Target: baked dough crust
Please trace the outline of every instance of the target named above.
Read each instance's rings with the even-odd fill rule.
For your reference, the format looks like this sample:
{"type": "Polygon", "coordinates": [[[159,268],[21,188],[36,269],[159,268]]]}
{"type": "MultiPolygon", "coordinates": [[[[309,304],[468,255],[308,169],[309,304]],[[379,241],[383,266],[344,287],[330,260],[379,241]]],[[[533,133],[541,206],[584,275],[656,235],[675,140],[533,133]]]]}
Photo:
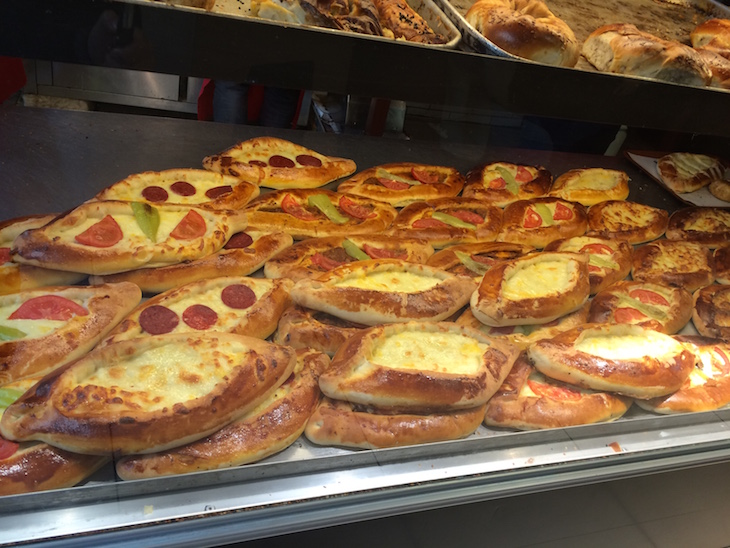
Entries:
{"type": "Polygon", "coordinates": [[[258,406],[241,418],[207,437],[192,443],[163,452],[144,455],[134,455],[121,458],[116,462],[116,472],[122,480],[129,480],[147,478],[226,468],[257,462],[287,448],[298,439],[320,400],[318,381],[319,374],[329,365],[329,358],[323,354],[310,349],[301,349],[296,351],[297,363],[290,377],[258,406]]]}
{"type": "Polygon", "coordinates": [[[692,296],[690,292],[680,287],[673,287],[665,284],[640,281],[620,281],[601,291],[592,299],[588,319],[588,323],[628,323],[635,324],[668,334],[677,333],[690,322],[692,311],[692,296]]]}
{"type": "Polygon", "coordinates": [[[720,284],[730,284],[730,245],[724,245],[716,248],[713,252],[713,264],[715,277],[715,281],[720,284]]]}
{"type": "Polygon", "coordinates": [[[730,242],[730,211],[724,208],[710,207],[688,207],[677,210],[670,215],[666,232],[666,238],[670,240],[678,240],[695,242],[713,248],[730,242]]]}
{"type": "Polygon", "coordinates": [[[286,140],[273,137],[263,136],[241,142],[226,150],[203,159],[203,167],[218,173],[225,174],[256,183],[261,186],[277,189],[294,189],[317,188],[356,172],[356,163],[350,159],[328,156],[286,140]],[[285,158],[292,167],[286,167],[280,162],[274,161],[274,157],[285,158]],[[302,163],[299,158],[308,160],[302,163]]]}
{"type": "Polygon", "coordinates": [[[551,378],[593,390],[608,391],[639,399],[648,399],[669,394],[679,389],[688,377],[694,366],[695,358],[693,353],[670,336],[637,325],[621,324],[587,324],[560,334],[552,339],[539,341],[527,348],[528,356],[539,371],[551,378]]]}
{"type": "Polygon", "coordinates": [[[326,313],[294,305],[285,310],[280,319],[277,330],[274,336],[274,342],[296,348],[311,348],[327,354],[332,357],[349,337],[366,328],[367,326],[347,321],[326,313]]]}
{"type": "Polygon", "coordinates": [[[484,420],[485,426],[502,427],[524,430],[546,429],[613,421],[623,416],[632,404],[632,399],[610,393],[581,389],[572,385],[550,379],[537,372],[523,352],[515,363],[510,373],[495,395],[488,402],[484,420]]]}
{"type": "Polygon", "coordinates": [[[300,306],[322,311],[352,322],[369,325],[391,322],[405,322],[417,320],[439,321],[447,319],[467,303],[476,286],[473,280],[424,265],[393,259],[350,262],[317,277],[298,281],[290,292],[293,301],[300,306]],[[408,289],[413,278],[425,283],[429,287],[408,289]],[[379,280],[371,285],[368,280],[379,280]]]}
{"type": "Polygon", "coordinates": [[[672,190],[677,193],[686,193],[693,192],[707,186],[712,182],[723,179],[725,171],[724,165],[719,159],[703,154],[677,152],[665,155],[657,160],[657,171],[662,181],[672,190]]]}
{"type": "Polygon", "coordinates": [[[577,202],[587,207],[606,200],[625,200],[629,194],[629,177],[624,171],[600,168],[579,168],[570,170],[556,178],[548,195],[570,201],[577,202]]]}
{"type": "Polygon", "coordinates": [[[355,257],[350,256],[343,247],[343,243],[346,239],[357,246],[364,254],[372,259],[392,257],[416,263],[425,263],[434,252],[433,248],[427,241],[415,238],[396,238],[384,235],[375,234],[369,235],[335,236],[302,240],[268,260],[264,266],[264,275],[269,278],[287,278],[297,281],[305,278],[316,277],[340,264],[357,261],[355,257]],[[314,258],[318,254],[324,255],[324,258],[314,258]]]}
{"type": "Polygon", "coordinates": [[[581,204],[552,197],[544,197],[528,200],[521,200],[505,206],[501,230],[497,237],[497,241],[517,243],[541,249],[554,240],[582,235],[586,232],[588,225],[586,210],[581,204]],[[542,218],[538,211],[548,208],[549,219],[542,218]],[[535,219],[535,223],[531,223],[531,219],[535,219]],[[560,215],[559,211],[564,212],[568,212],[560,215]]]}
{"type": "Polygon", "coordinates": [[[712,250],[702,245],[690,242],[661,239],[639,246],[634,251],[632,263],[632,279],[639,281],[662,283],[673,286],[683,288],[692,293],[698,288],[711,284],[715,280],[712,250]]]}
{"type": "Polygon", "coordinates": [[[533,166],[502,162],[493,162],[476,167],[467,173],[465,186],[462,193],[463,197],[476,199],[503,208],[509,204],[518,200],[530,199],[546,195],[552,186],[552,175],[547,169],[541,166],[533,166]],[[514,180],[515,186],[508,185],[504,178],[504,169],[511,174],[514,180]]]}
{"type": "Polygon", "coordinates": [[[495,327],[517,325],[545,324],[572,312],[583,306],[590,294],[590,286],[588,278],[588,257],[582,254],[555,252],[542,252],[503,262],[497,264],[485,274],[478,288],[473,294],[470,301],[471,311],[478,320],[487,325],[495,327]]]}
{"type": "Polygon", "coordinates": [[[177,264],[154,268],[146,268],[102,276],[89,276],[89,283],[94,285],[126,281],[134,283],[146,294],[157,294],[189,283],[212,278],[227,276],[247,276],[259,270],[269,259],[293,244],[293,238],[284,232],[262,233],[248,230],[233,235],[229,241],[242,234],[249,235],[253,242],[245,247],[228,247],[229,242],[218,251],[204,257],[177,264]]]}
{"type": "Polygon", "coordinates": [[[369,168],[356,174],[338,185],[337,192],[351,194],[387,203],[397,208],[405,206],[413,202],[448,197],[455,197],[461,192],[464,185],[464,178],[458,170],[452,167],[422,164],[411,162],[402,162],[379,165],[369,168]],[[404,183],[407,187],[400,189],[389,188],[379,182],[381,171],[386,172],[406,181],[412,181],[414,184],[404,183]],[[433,177],[434,183],[427,182],[420,183],[414,172],[426,174],[424,178],[433,177]]]}
{"type": "Polygon", "coordinates": [[[320,390],[330,398],[382,409],[423,413],[453,411],[481,406],[496,392],[511,368],[519,352],[517,348],[507,342],[489,338],[480,333],[449,322],[411,322],[403,324],[390,324],[372,327],[350,337],[333,358],[331,366],[320,376],[320,390]],[[395,363],[378,363],[377,351],[392,337],[397,339],[402,336],[423,340],[418,349],[421,356],[401,356],[405,360],[413,360],[412,366],[395,363]],[[462,361],[452,356],[447,361],[442,358],[443,349],[429,342],[451,336],[472,353],[471,358],[478,362],[475,367],[465,369],[462,361]]]}
{"type": "Polygon", "coordinates": [[[290,376],[296,361],[294,349],[240,335],[207,332],[198,334],[169,334],[122,341],[95,349],[85,356],[52,372],[8,408],[0,420],[0,434],[7,439],[20,441],[39,440],[70,451],[86,454],[131,454],[163,451],[207,436],[252,410],[290,376]],[[163,369],[170,360],[175,361],[175,374],[169,376],[163,369]],[[138,361],[133,371],[128,368],[133,359],[138,361]],[[179,359],[182,355],[187,362],[184,370],[179,359]],[[219,381],[210,378],[214,372],[219,381]],[[149,370],[150,360],[155,370],[149,370]]]}
{"type": "Polygon", "coordinates": [[[693,323],[699,333],[704,336],[730,341],[730,286],[714,284],[703,287],[693,293],[693,308],[692,317],[693,323]]]}
{"type": "Polygon", "coordinates": [[[708,48],[719,53],[724,56],[730,58],[730,19],[713,18],[701,23],[690,32],[690,39],[691,43],[694,48],[708,48]]]}
{"type": "Polygon", "coordinates": [[[348,402],[324,398],[308,422],[304,433],[308,440],[319,445],[369,449],[399,447],[464,438],[475,432],[481,423],[486,405],[456,411],[427,414],[405,413],[385,414],[374,412],[348,402]]]}
{"type": "Polygon", "coordinates": [[[667,229],[669,214],[666,210],[638,203],[621,200],[608,200],[592,206],[588,209],[588,222],[589,228],[588,235],[614,239],[625,240],[632,244],[644,243],[661,237],[667,229]]]}
{"type": "Polygon", "coordinates": [[[262,195],[253,201],[245,208],[249,222],[249,229],[264,232],[284,231],[297,240],[316,237],[343,236],[378,233],[388,228],[396,217],[397,211],[388,204],[353,195],[347,195],[324,189],[307,189],[276,190],[262,195]],[[326,195],[337,210],[347,218],[346,222],[338,223],[329,219],[326,215],[315,208],[308,205],[309,198],[318,195],[326,195]],[[358,218],[347,214],[339,204],[343,198],[354,203],[356,207],[365,209],[368,215],[366,218],[358,218]],[[296,217],[283,209],[290,202],[295,206],[305,210],[313,219],[307,220],[296,217]]]}
{"type": "Polygon", "coordinates": [[[505,242],[485,242],[469,244],[459,244],[445,248],[437,252],[426,261],[427,265],[447,271],[457,275],[465,276],[475,279],[478,283],[483,276],[483,272],[498,262],[504,260],[510,260],[532,252],[534,248],[524,245],[505,242]],[[462,253],[466,255],[466,263],[464,261],[462,253]],[[479,271],[471,270],[478,267],[479,271]]]}
{"type": "MultiPolygon", "coordinates": [[[[68,321],[44,335],[10,340],[0,341],[0,386],[16,380],[42,375],[82,356],[90,350],[139,304],[142,296],[138,287],[133,284],[124,282],[116,284],[107,284],[93,287],[57,286],[26,291],[0,297],[0,308],[15,310],[30,299],[48,295],[67,298],[82,305],[89,312],[85,315],[73,315],[68,321]]],[[[13,319],[1,323],[13,327],[13,319]]],[[[30,322],[34,320],[20,320],[30,322]]]]}

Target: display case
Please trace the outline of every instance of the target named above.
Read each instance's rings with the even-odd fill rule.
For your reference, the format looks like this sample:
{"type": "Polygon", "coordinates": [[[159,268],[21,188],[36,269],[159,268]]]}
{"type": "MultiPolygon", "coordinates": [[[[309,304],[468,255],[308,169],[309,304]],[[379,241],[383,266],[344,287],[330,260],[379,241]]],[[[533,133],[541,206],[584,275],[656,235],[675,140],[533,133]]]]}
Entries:
{"type": "MultiPolygon", "coordinates": [[[[617,422],[533,432],[500,431],[483,427],[464,440],[374,451],[318,448],[303,438],[283,452],[255,464],[230,469],[132,482],[117,481],[111,468],[101,470],[85,484],[71,489],[4,497],[0,509],[1,543],[81,545],[218,545],[379,518],[711,465],[724,469],[730,458],[729,410],[661,417],[634,409],[617,422]]],[[[125,68],[188,76],[242,80],[280,86],[477,109],[499,109],[511,113],[677,133],[723,145],[730,132],[724,113],[730,109],[730,93],[543,65],[456,50],[442,50],[320,30],[227,17],[143,1],[132,5],[150,37],[150,51],[125,68]]],[[[129,173],[178,167],[198,167],[203,157],[265,132],[263,128],[96,112],[73,112],[15,107],[0,109],[0,160],[4,197],[0,205],[0,218],[68,210],[129,173]]],[[[418,141],[266,128],[265,134],[282,137],[331,155],[354,158],[359,169],[392,161],[429,161],[466,170],[486,160],[504,158],[546,165],[556,174],[578,166],[624,169],[631,177],[631,199],[673,211],[683,204],[622,157],[543,150],[501,148],[452,140],[418,141]]],[[[105,9],[128,9],[131,3],[82,0],[63,2],[28,0],[0,4],[0,54],[73,63],[99,64],[78,48],[78,39],[105,9]]]]}

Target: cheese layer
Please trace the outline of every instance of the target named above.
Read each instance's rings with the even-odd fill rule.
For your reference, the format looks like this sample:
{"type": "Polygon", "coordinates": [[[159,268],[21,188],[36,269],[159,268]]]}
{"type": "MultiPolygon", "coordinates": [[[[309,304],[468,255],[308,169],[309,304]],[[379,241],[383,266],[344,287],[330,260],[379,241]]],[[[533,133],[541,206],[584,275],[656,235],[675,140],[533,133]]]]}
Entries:
{"type": "Polygon", "coordinates": [[[597,332],[586,331],[575,344],[576,350],[607,359],[618,360],[640,358],[644,356],[660,356],[674,354],[679,354],[682,350],[682,346],[670,337],[650,330],[645,330],[641,333],[617,334],[608,334],[604,332],[597,332]]]}
{"type": "MultiPolygon", "coordinates": [[[[17,310],[22,303],[18,301],[4,306],[0,306],[0,326],[7,327],[20,330],[26,334],[22,339],[24,340],[44,337],[67,324],[68,320],[24,319],[9,319],[10,315],[17,310]]],[[[88,310],[88,299],[69,299],[83,307],[88,310]]],[[[65,298],[69,298],[64,295],[60,295],[65,298]]]]}
{"type": "Polygon", "coordinates": [[[503,283],[501,293],[503,297],[512,300],[518,300],[538,297],[561,292],[569,288],[573,277],[573,271],[572,262],[551,260],[529,263],[512,271],[503,283]]]}
{"type": "Polygon", "coordinates": [[[428,290],[439,284],[441,280],[437,278],[410,272],[392,271],[382,271],[369,273],[361,276],[354,276],[337,282],[333,284],[334,287],[355,288],[380,291],[398,292],[415,293],[428,290]]]}

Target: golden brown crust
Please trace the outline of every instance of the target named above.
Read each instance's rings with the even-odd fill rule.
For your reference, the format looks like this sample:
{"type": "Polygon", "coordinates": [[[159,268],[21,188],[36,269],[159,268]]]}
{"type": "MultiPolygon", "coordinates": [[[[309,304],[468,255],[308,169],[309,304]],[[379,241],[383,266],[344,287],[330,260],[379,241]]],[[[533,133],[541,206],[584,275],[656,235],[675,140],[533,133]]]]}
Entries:
{"type": "Polygon", "coordinates": [[[587,207],[606,200],[625,200],[629,194],[629,177],[624,171],[599,168],[580,168],[570,170],[556,178],[548,195],[579,203],[587,207]]]}
{"type": "Polygon", "coordinates": [[[540,372],[554,379],[594,390],[615,392],[623,395],[640,399],[648,399],[668,394],[680,388],[694,367],[694,355],[682,345],[667,335],[635,325],[621,324],[587,324],[560,334],[552,339],[539,341],[530,346],[527,351],[529,357],[540,372]]]}
{"type": "Polygon", "coordinates": [[[393,414],[380,414],[366,410],[351,403],[324,398],[309,421],[305,430],[306,439],[318,445],[337,446],[366,449],[398,447],[464,438],[473,433],[480,425],[485,409],[484,405],[472,408],[450,412],[427,414],[401,413],[393,414]]]}
{"type": "Polygon", "coordinates": [[[497,241],[501,241],[524,244],[541,249],[554,240],[584,235],[588,226],[586,211],[581,204],[551,197],[545,197],[528,200],[520,200],[508,205],[504,210],[502,228],[497,237],[497,241]]]}
{"type": "Polygon", "coordinates": [[[225,468],[256,462],[285,449],[298,439],[320,400],[318,381],[319,374],[329,365],[329,360],[324,354],[308,349],[297,350],[297,363],[294,370],[286,381],[257,407],[241,418],[207,437],[187,445],[159,453],[124,457],[116,462],[117,473],[122,480],[139,479],[225,468]]]}
{"type": "Polygon", "coordinates": [[[638,203],[619,200],[608,200],[592,206],[588,209],[588,220],[589,230],[587,234],[607,238],[625,240],[632,244],[644,243],[661,237],[667,229],[669,215],[667,211],[638,203]]]}
{"type": "Polygon", "coordinates": [[[23,441],[39,440],[67,450],[85,454],[130,454],[160,451],[185,444],[209,435],[253,409],[289,377],[296,361],[294,350],[250,337],[232,334],[207,332],[199,334],[176,334],[152,336],[115,343],[98,348],[85,356],[52,372],[7,409],[0,420],[0,434],[7,439],[23,441]],[[170,360],[176,360],[176,375],[168,375],[163,369],[170,360]],[[149,370],[151,356],[155,356],[154,369],[149,370]],[[128,367],[131,363],[137,364],[132,372],[128,367]],[[124,380],[134,375],[138,381],[124,380]]]}
{"type": "Polygon", "coordinates": [[[723,179],[725,168],[719,159],[707,155],[699,154],[678,152],[665,155],[657,160],[657,171],[662,181],[672,190],[677,193],[687,193],[696,191],[708,185],[714,181],[723,179]]]}
{"type": "Polygon", "coordinates": [[[725,245],[716,248],[713,252],[713,264],[715,277],[715,281],[720,284],[730,284],[730,245],[725,245]]]}
{"type": "Polygon", "coordinates": [[[639,281],[661,283],[685,289],[690,292],[694,292],[698,288],[711,284],[714,280],[713,254],[711,250],[704,246],[690,242],[665,240],[657,240],[637,247],[634,251],[632,263],[632,279],[639,281]]]}
{"type": "Polygon", "coordinates": [[[448,41],[444,36],[435,32],[430,27],[426,20],[404,0],[373,0],[378,12],[379,20],[383,30],[383,35],[392,34],[393,38],[420,43],[433,44],[444,44],[448,41]]]}
{"type": "Polygon", "coordinates": [[[89,283],[96,285],[106,283],[126,281],[136,283],[145,294],[157,294],[185,284],[211,278],[226,276],[247,276],[259,270],[269,259],[293,244],[293,238],[284,232],[262,233],[251,231],[235,233],[223,248],[211,255],[177,264],[154,268],[144,268],[121,273],[102,276],[89,276],[89,283]],[[252,242],[244,247],[229,247],[229,244],[242,234],[251,236],[252,242]]]}
{"type": "Polygon", "coordinates": [[[720,245],[730,242],[730,211],[723,208],[709,207],[687,207],[675,211],[669,218],[666,234],[666,239],[673,240],[691,241],[714,248],[720,245]]]}
{"type": "Polygon", "coordinates": [[[451,246],[437,252],[426,261],[427,265],[447,271],[457,275],[466,276],[480,281],[484,273],[499,261],[513,259],[534,251],[532,247],[526,245],[503,242],[484,242],[469,244],[459,244],[451,246]]]}
{"type": "Polygon", "coordinates": [[[724,406],[730,403],[730,347],[721,340],[695,336],[677,336],[676,338],[686,345],[696,357],[695,367],[690,376],[680,389],[673,393],[662,397],[636,402],[640,407],[646,410],[664,414],[710,411],[724,406]]]}
{"type": "Polygon", "coordinates": [[[524,353],[517,360],[510,373],[495,395],[488,402],[484,422],[488,426],[503,427],[525,430],[555,428],[612,421],[622,416],[631,407],[632,399],[605,392],[587,391],[568,384],[550,379],[537,372],[524,353]]]}
{"type": "Polygon", "coordinates": [[[719,52],[725,56],[730,58],[730,19],[712,18],[700,24],[691,31],[690,36],[691,43],[694,48],[707,47],[719,52]]]}
{"type": "Polygon", "coordinates": [[[633,248],[627,241],[589,236],[577,236],[577,237],[558,240],[552,242],[545,247],[545,251],[579,252],[588,254],[589,260],[588,268],[591,294],[595,294],[614,283],[627,277],[631,269],[633,248]]]}
{"type": "Polygon", "coordinates": [[[555,252],[544,252],[498,263],[485,274],[478,288],[471,297],[470,306],[475,317],[484,324],[497,327],[501,326],[542,324],[550,322],[582,307],[589,297],[590,287],[587,268],[588,258],[583,254],[555,252]]]}
{"type": "Polygon", "coordinates": [[[465,186],[462,195],[466,198],[472,198],[487,202],[498,207],[503,208],[514,201],[545,196],[552,186],[552,174],[542,166],[532,166],[516,164],[505,162],[493,162],[476,167],[467,173],[465,186]],[[509,184],[505,178],[509,179],[509,184]]]}
{"type": "Polygon", "coordinates": [[[498,207],[486,204],[477,199],[455,197],[457,198],[443,198],[427,201],[416,202],[402,208],[394,220],[389,234],[399,237],[413,237],[427,240],[435,249],[456,244],[494,241],[500,229],[502,221],[502,212],[498,207]]]}
{"type": "Polygon", "coordinates": [[[318,188],[330,182],[353,173],[356,169],[356,163],[349,159],[327,156],[297,144],[278,138],[264,136],[241,142],[222,152],[204,158],[202,166],[207,169],[257,183],[261,186],[277,189],[291,189],[318,188]]]}
{"type": "Polygon", "coordinates": [[[285,310],[280,319],[277,330],[274,336],[274,342],[296,348],[311,348],[325,353],[332,357],[349,337],[366,328],[367,326],[346,321],[326,313],[294,305],[285,310]]]}
{"type": "Polygon", "coordinates": [[[145,202],[155,206],[163,203],[193,206],[205,205],[210,208],[228,210],[241,208],[261,193],[256,183],[202,169],[179,168],[160,171],[149,171],[133,174],[117,182],[98,193],[94,198],[95,201],[113,200],[145,202]]]}
{"type": "Polygon", "coordinates": [[[620,281],[597,293],[591,302],[588,323],[627,323],[636,324],[668,334],[678,333],[690,320],[692,309],[692,296],[690,292],[680,287],[641,281],[620,281]]]}
{"type": "Polygon", "coordinates": [[[476,286],[473,280],[420,264],[410,263],[396,259],[380,259],[354,262],[340,266],[315,278],[299,280],[289,293],[296,304],[331,314],[343,319],[362,324],[371,325],[388,322],[404,322],[418,320],[440,321],[447,319],[467,303],[476,286]],[[412,286],[413,279],[428,286],[412,286]]]}
{"type": "Polygon", "coordinates": [[[479,0],[470,7],[465,16],[468,23],[493,43],[508,52],[521,57],[548,64],[571,67],[575,65],[580,55],[579,44],[573,32],[567,24],[552,13],[544,2],[537,0],[479,0]]]}
{"type": "Polygon", "coordinates": [[[320,377],[320,388],[325,395],[331,398],[382,409],[405,410],[422,413],[449,411],[471,408],[482,405],[493,395],[508,373],[518,353],[518,349],[508,343],[487,337],[477,332],[450,322],[413,322],[405,324],[390,324],[369,328],[350,337],[334,356],[330,367],[320,377]],[[414,360],[413,367],[396,363],[378,363],[378,351],[392,337],[399,342],[404,336],[421,341],[418,351],[420,356],[403,356],[404,360],[414,360]],[[479,362],[473,369],[463,369],[461,359],[446,364],[438,358],[444,350],[428,343],[443,337],[453,337],[481,355],[471,357],[479,362]]]}
{"type": "Polygon", "coordinates": [[[417,263],[425,263],[434,252],[433,247],[424,240],[413,238],[398,238],[378,234],[368,235],[334,236],[302,240],[268,260],[264,266],[264,275],[270,278],[280,278],[285,277],[296,281],[306,278],[315,277],[340,265],[358,260],[343,248],[343,241],[348,240],[353,244],[367,257],[372,259],[385,258],[395,258],[417,263]]]}
{"type": "Polygon", "coordinates": [[[699,333],[704,336],[730,341],[730,286],[714,284],[703,287],[693,293],[693,308],[692,317],[693,323],[699,333]]]}
{"type": "Polygon", "coordinates": [[[289,292],[293,285],[291,280],[273,280],[238,276],[214,278],[190,283],[159,294],[147,300],[124,319],[104,340],[103,344],[154,334],[173,333],[199,333],[203,331],[227,332],[264,339],[274,332],[282,313],[291,303],[289,292]],[[160,329],[160,324],[154,322],[148,327],[143,319],[153,308],[169,310],[175,319],[174,324],[170,323],[160,329]],[[245,302],[236,302],[226,299],[226,291],[230,288],[243,289],[249,300],[245,302]],[[194,313],[199,309],[203,320],[194,313]]]}
{"type": "MultiPolygon", "coordinates": [[[[708,66],[712,74],[712,78],[709,84],[710,86],[723,89],[730,89],[730,48],[724,51],[725,55],[708,47],[709,48],[695,48],[698,53],[708,66]]],[[[727,188],[730,184],[728,181],[713,181],[710,185],[709,189],[712,194],[725,201],[730,201],[727,197],[730,192],[727,188]],[[718,193],[713,192],[713,185],[718,193]],[[723,191],[717,191],[718,188],[723,188],[723,191]]]]}
{"type": "MultiPolygon", "coordinates": [[[[0,297],[0,307],[19,307],[31,299],[48,295],[67,298],[81,305],[89,312],[85,315],[74,315],[64,324],[41,336],[22,338],[0,342],[0,386],[15,380],[44,374],[87,353],[91,349],[125,317],[141,301],[141,291],[133,284],[124,282],[117,284],[109,284],[93,287],[50,287],[12,294],[0,297]]],[[[17,324],[12,320],[5,318],[3,324],[12,328],[23,329],[23,321],[32,324],[33,320],[19,320],[17,324]]]]}
{"type": "Polygon", "coordinates": [[[16,261],[43,267],[100,275],[115,273],[138,268],[162,266],[199,258],[219,250],[232,235],[246,226],[246,214],[242,211],[214,210],[201,207],[170,205],[155,206],[160,218],[160,226],[166,228],[159,230],[155,242],[145,235],[135,219],[132,203],[119,201],[98,201],[85,203],[40,228],[23,232],[14,242],[16,261]],[[122,237],[112,245],[103,247],[81,243],[75,239],[89,229],[110,218],[118,225],[122,237]],[[180,222],[190,215],[198,218],[204,223],[202,236],[176,238],[174,232],[180,222]],[[166,222],[173,219],[177,222],[166,222]]]}
{"type": "Polygon", "coordinates": [[[362,171],[338,185],[337,192],[351,194],[387,203],[395,207],[403,207],[416,201],[458,196],[464,185],[464,177],[454,167],[432,165],[409,162],[401,162],[379,165],[362,171]],[[388,179],[388,175],[393,175],[399,179],[388,179]]]}
{"type": "Polygon", "coordinates": [[[250,229],[264,232],[283,231],[289,234],[296,240],[315,237],[338,236],[347,236],[355,234],[371,234],[380,232],[389,227],[396,216],[396,210],[388,204],[353,195],[347,195],[323,189],[293,189],[289,190],[277,190],[267,193],[252,201],[245,210],[248,215],[250,229]],[[341,223],[331,220],[314,206],[309,205],[309,198],[320,195],[326,196],[345,221],[341,223]],[[352,204],[362,213],[362,218],[347,213],[348,206],[343,204],[352,204]]]}

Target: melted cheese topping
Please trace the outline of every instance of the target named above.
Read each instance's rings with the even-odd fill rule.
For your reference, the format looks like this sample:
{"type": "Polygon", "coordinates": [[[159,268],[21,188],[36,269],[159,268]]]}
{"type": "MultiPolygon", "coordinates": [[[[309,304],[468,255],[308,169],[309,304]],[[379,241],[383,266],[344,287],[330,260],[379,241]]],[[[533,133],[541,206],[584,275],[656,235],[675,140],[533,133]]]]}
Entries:
{"type": "Polygon", "coordinates": [[[205,193],[210,189],[228,185],[235,187],[237,179],[225,177],[213,172],[206,172],[202,170],[187,174],[176,170],[168,172],[162,172],[152,175],[144,175],[134,176],[113,186],[106,193],[103,199],[110,200],[135,201],[144,201],[142,191],[150,186],[157,186],[165,189],[168,193],[167,203],[186,204],[193,205],[212,201],[205,193]],[[193,185],[196,191],[193,195],[185,196],[174,192],[171,188],[173,184],[180,181],[187,182],[193,185]]]}
{"type": "Polygon", "coordinates": [[[720,375],[719,371],[715,370],[712,366],[713,359],[712,352],[702,351],[696,354],[699,359],[694,368],[691,372],[689,378],[689,387],[692,388],[706,384],[707,380],[720,375]]]}
{"type": "MultiPolygon", "coordinates": [[[[26,334],[25,336],[15,340],[23,340],[39,338],[46,336],[67,324],[68,320],[24,319],[9,319],[9,316],[19,308],[22,303],[18,301],[8,305],[0,307],[0,326],[7,327],[20,330],[26,334]]],[[[88,310],[88,299],[84,300],[80,299],[69,299],[88,310]]],[[[65,295],[59,294],[65,298],[69,298],[65,295]]]]}
{"type": "Polygon", "coordinates": [[[650,330],[642,330],[641,332],[621,334],[592,331],[588,330],[581,335],[574,345],[576,350],[606,359],[621,360],[639,358],[646,356],[660,356],[670,354],[679,354],[683,347],[670,337],[650,330]]]}
{"type": "Polygon", "coordinates": [[[565,185],[564,189],[584,189],[607,190],[611,189],[616,186],[619,180],[613,172],[601,169],[593,169],[582,172],[578,177],[571,180],[565,185]]]}
{"type": "Polygon", "coordinates": [[[685,228],[687,230],[694,230],[702,232],[724,231],[730,229],[730,216],[727,212],[716,210],[707,210],[687,224],[685,228]]]}
{"type": "Polygon", "coordinates": [[[657,213],[649,207],[641,204],[625,202],[621,202],[605,207],[602,211],[601,223],[609,230],[621,230],[627,227],[639,227],[649,225],[657,220],[657,213]]]}
{"type": "Polygon", "coordinates": [[[570,261],[549,260],[530,263],[512,270],[503,283],[501,293],[504,298],[512,300],[519,300],[529,298],[534,298],[561,292],[569,288],[572,281],[575,268],[570,261]]]}
{"type": "Polygon", "coordinates": [[[382,271],[378,272],[372,272],[359,276],[349,277],[333,284],[334,287],[353,288],[380,291],[414,293],[425,291],[430,289],[439,284],[441,280],[434,277],[410,272],[394,271],[382,271]]]}
{"type": "MultiPolygon", "coordinates": [[[[114,220],[118,223],[122,231],[123,237],[114,247],[134,247],[147,246],[155,244],[143,233],[133,214],[128,215],[113,215],[114,220]]],[[[179,241],[169,237],[170,234],[175,228],[185,215],[186,211],[166,212],[160,214],[160,222],[157,233],[156,243],[164,242],[175,247],[180,247],[189,244],[189,242],[183,241],[179,241]]],[[[88,217],[81,223],[64,232],[70,232],[70,239],[75,243],[74,236],[83,232],[93,225],[100,221],[100,218],[94,217],[88,217]]]]}
{"type": "Polygon", "coordinates": [[[693,177],[698,173],[705,171],[709,169],[719,167],[718,161],[706,155],[696,154],[687,154],[679,153],[672,155],[672,162],[676,170],[679,177],[685,179],[689,179],[693,177]]]}
{"type": "Polygon", "coordinates": [[[435,332],[431,333],[413,332],[408,331],[388,337],[374,348],[371,358],[372,362],[387,367],[397,369],[412,369],[445,373],[473,375],[479,373],[483,367],[483,355],[489,349],[488,345],[458,333],[445,333],[435,332]]]}

